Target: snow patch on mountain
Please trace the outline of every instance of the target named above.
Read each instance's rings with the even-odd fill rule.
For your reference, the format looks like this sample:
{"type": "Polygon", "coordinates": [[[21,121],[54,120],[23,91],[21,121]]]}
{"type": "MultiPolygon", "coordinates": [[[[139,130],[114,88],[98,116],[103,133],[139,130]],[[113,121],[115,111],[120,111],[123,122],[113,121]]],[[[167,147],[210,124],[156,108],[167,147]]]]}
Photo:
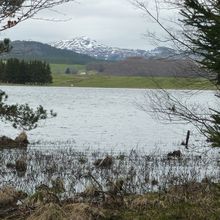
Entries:
{"type": "Polygon", "coordinates": [[[128,57],[147,57],[145,58],[156,57],[165,58],[171,55],[171,54],[175,54],[175,50],[165,47],[160,47],[156,48],[153,50],[149,51],[138,49],[123,49],[115,47],[111,47],[101,44],[100,44],[95,40],[93,40],[85,36],[81,37],[77,37],[70,40],[63,40],[52,43],[49,44],[52,46],[61,49],[66,49],[71,50],[75,52],[88,55],[99,59],[108,60],[122,60],[127,58],[128,57]]]}

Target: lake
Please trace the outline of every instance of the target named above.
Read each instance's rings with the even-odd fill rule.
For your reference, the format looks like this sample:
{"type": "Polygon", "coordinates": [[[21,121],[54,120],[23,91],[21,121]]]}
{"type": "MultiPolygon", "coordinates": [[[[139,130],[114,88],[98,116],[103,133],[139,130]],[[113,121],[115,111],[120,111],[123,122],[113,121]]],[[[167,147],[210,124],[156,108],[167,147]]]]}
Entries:
{"type": "MultiPolygon", "coordinates": [[[[188,129],[193,130],[190,125],[166,123],[156,120],[150,107],[147,95],[153,90],[133,89],[114,89],[92,88],[66,88],[47,87],[1,86],[1,89],[5,91],[9,96],[8,103],[28,103],[32,106],[42,105],[47,109],[52,109],[57,113],[57,117],[49,120],[43,121],[37,129],[28,132],[28,136],[31,143],[35,143],[34,147],[53,148],[59,148],[70,147],[82,149],[84,148],[99,149],[106,151],[111,150],[115,151],[120,150],[129,150],[138,148],[147,152],[157,148],[164,150],[169,150],[179,148],[181,143],[185,138],[188,129]],[[142,111],[138,106],[145,106],[147,111],[142,111]]],[[[205,91],[201,92],[195,91],[193,96],[189,91],[170,91],[180,98],[189,99],[193,102],[202,106],[212,106],[216,101],[213,91],[205,91]]],[[[14,137],[20,132],[12,128],[9,124],[1,123],[0,134],[14,137]]],[[[199,139],[201,139],[195,131],[190,140],[192,144],[199,139]]]]}
{"type": "MultiPolygon", "coordinates": [[[[32,87],[0,86],[9,96],[8,103],[27,103],[34,107],[42,105],[47,109],[52,109],[57,113],[57,117],[42,122],[38,128],[28,132],[30,144],[28,148],[23,150],[11,149],[5,149],[0,151],[0,187],[6,184],[31,193],[41,184],[51,184],[51,181],[60,178],[64,181],[67,197],[82,191],[95,182],[88,178],[88,173],[103,186],[111,179],[126,179],[125,190],[132,193],[145,193],[152,190],[170,186],[174,179],[179,181],[178,175],[189,181],[199,181],[207,177],[217,182],[220,177],[219,164],[219,155],[214,152],[204,152],[201,156],[196,154],[195,145],[204,150],[202,146],[207,144],[191,125],[166,123],[156,120],[154,116],[157,116],[150,106],[149,97],[158,90],[123,89],[80,88],[32,87]],[[109,155],[113,156],[113,164],[110,169],[102,169],[95,167],[94,162],[109,155]],[[27,171],[19,174],[12,166],[20,157],[27,163],[27,171]],[[167,157],[166,152],[180,149],[184,156],[179,159],[175,158],[171,160],[167,157]],[[185,138],[188,128],[192,134],[190,138],[190,150],[185,150],[181,143],[185,138]],[[139,108],[145,106],[145,111],[139,108]],[[157,182],[156,186],[151,184],[157,182]]],[[[203,115],[205,111],[203,108],[217,105],[217,101],[213,91],[194,92],[172,90],[171,94],[175,95],[184,102],[190,104],[203,115]]],[[[0,134],[15,137],[19,132],[7,124],[1,123],[0,134]]]]}

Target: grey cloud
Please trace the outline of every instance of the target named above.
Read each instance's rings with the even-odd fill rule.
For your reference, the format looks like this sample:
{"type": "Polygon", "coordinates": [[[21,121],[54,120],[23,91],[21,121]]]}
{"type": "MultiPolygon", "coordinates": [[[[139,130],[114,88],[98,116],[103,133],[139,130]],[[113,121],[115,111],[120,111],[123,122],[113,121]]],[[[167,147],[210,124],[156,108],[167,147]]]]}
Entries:
{"type": "Polygon", "coordinates": [[[126,48],[135,48],[146,49],[154,47],[152,46],[148,39],[143,39],[143,34],[148,30],[158,31],[158,27],[149,20],[149,18],[142,16],[141,12],[138,10],[126,0],[81,0],[80,3],[69,3],[65,5],[59,6],[52,10],[46,10],[37,15],[36,18],[42,18],[51,19],[55,18],[59,20],[72,18],[71,20],[64,22],[51,22],[40,20],[29,20],[5,32],[4,35],[13,39],[35,40],[43,42],[50,42],[63,39],[70,39],[77,36],[87,36],[98,41],[98,42],[106,44],[110,46],[114,46],[126,48]]]}

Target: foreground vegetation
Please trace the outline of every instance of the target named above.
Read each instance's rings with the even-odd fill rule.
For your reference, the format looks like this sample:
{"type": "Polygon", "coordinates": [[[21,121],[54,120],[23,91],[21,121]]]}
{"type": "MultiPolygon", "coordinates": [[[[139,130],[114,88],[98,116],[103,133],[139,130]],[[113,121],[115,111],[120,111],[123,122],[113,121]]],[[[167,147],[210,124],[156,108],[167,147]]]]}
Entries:
{"type": "Polygon", "coordinates": [[[149,88],[153,89],[153,88],[176,89],[214,89],[214,86],[210,82],[203,78],[195,78],[173,77],[149,77],[127,76],[117,76],[95,75],[94,74],[88,75],[83,75],[61,74],[53,74],[53,81],[52,86],[62,86],[85,87],[92,87],[115,88],[149,88]]]}
{"type": "Polygon", "coordinates": [[[15,150],[11,149],[2,151],[0,158],[1,169],[0,174],[0,219],[35,220],[69,220],[80,219],[84,220],[109,219],[150,219],[154,220],[201,219],[218,220],[220,213],[220,205],[219,164],[217,155],[196,155],[178,150],[165,154],[159,154],[155,153],[146,155],[133,150],[127,153],[117,153],[110,155],[102,152],[94,151],[79,152],[72,149],[48,151],[40,151],[29,148],[29,150],[25,149],[15,150]],[[10,177],[10,182],[3,182],[10,177]],[[15,187],[23,191],[16,191],[15,187]]]}
{"type": "Polygon", "coordinates": [[[10,210],[5,207],[0,209],[0,219],[14,219],[21,220],[25,219],[30,220],[67,220],[82,219],[80,220],[114,219],[131,220],[135,219],[158,220],[177,220],[175,219],[192,220],[194,219],[199,220],[207,219],[212,220],[218,220],[220,215],[220,184],[205,183],[201,184],[197,183],[189,183],[188,185],[178,186],[171,188],[166,192],[150,193],[141,196],[139,195],[114,195],[110,193],[105,196],[105,198],[98,201],[91,201],[91,195],[81,195],[81,202],[73,199],[60,200],[54,190],[59,188],[57,185],[54,189],[44,185],[44,187],[39,187],[33,195],[27,197],[24,193],[15,191],[11,188],[5,188],[4,191],[0,191],[2,196],[7,193],[8,197],[13,195],[21,198],[22,205],[10,204],[10,210]]]}

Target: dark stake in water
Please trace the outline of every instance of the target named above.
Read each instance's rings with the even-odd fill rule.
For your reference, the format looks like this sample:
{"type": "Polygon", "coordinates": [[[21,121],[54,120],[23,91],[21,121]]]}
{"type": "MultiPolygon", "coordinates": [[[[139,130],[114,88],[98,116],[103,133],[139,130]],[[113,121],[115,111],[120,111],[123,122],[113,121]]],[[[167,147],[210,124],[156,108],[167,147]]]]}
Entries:
{"type": "MultiPolygon", "coordinates": [[[[170,185],[183,183],[187,181],[201,181],[205,178],[215,181],[219,180],[219,154],[210,152],[196,155],[194,144],[203,150],[202,146],[207,144],[190,125],[174,124],[163,124],[152,117],[152,111],[146,95],[152,90],[128,89],[66,88],[36,87],[10,87],[6,86],[1,88],[9,95],[8,103],[28,103],[32,106],[42,105],[47,109],[52,109],[57,113],[57,117],[40,124],[40,127],[27,133],[30,144],[26,150],[6,149],[0,151],[0,186],[11,185],[27,192],[32,192],[41,184],[52,184],[53,180],[60,178],[65,184],[66,196],[81,192],[91,186],[106,189],[115,181],[123,185],[123,190],[128,193],[144,193],[148,191],[163,189],[170,185]],[[190,140],[186,150],[181,144],[188,130],[190,130],[190,140]],[[144,104],[147,108],[145,112],[137,107],[144,104]],[[174,154],[174,150],[179,153],[174,154]]],[[[205,91],[201,94],[194,91],[195,97],[188,92],[178,91],[173,90],[172,93],[183,99],[206,107],[215,104],[215,98],[212,91],[205,91]]],[[[1,124],[0,129],[0,134],[15,138],[19,132],[12,129],[9,125],[1,124]]]]}

